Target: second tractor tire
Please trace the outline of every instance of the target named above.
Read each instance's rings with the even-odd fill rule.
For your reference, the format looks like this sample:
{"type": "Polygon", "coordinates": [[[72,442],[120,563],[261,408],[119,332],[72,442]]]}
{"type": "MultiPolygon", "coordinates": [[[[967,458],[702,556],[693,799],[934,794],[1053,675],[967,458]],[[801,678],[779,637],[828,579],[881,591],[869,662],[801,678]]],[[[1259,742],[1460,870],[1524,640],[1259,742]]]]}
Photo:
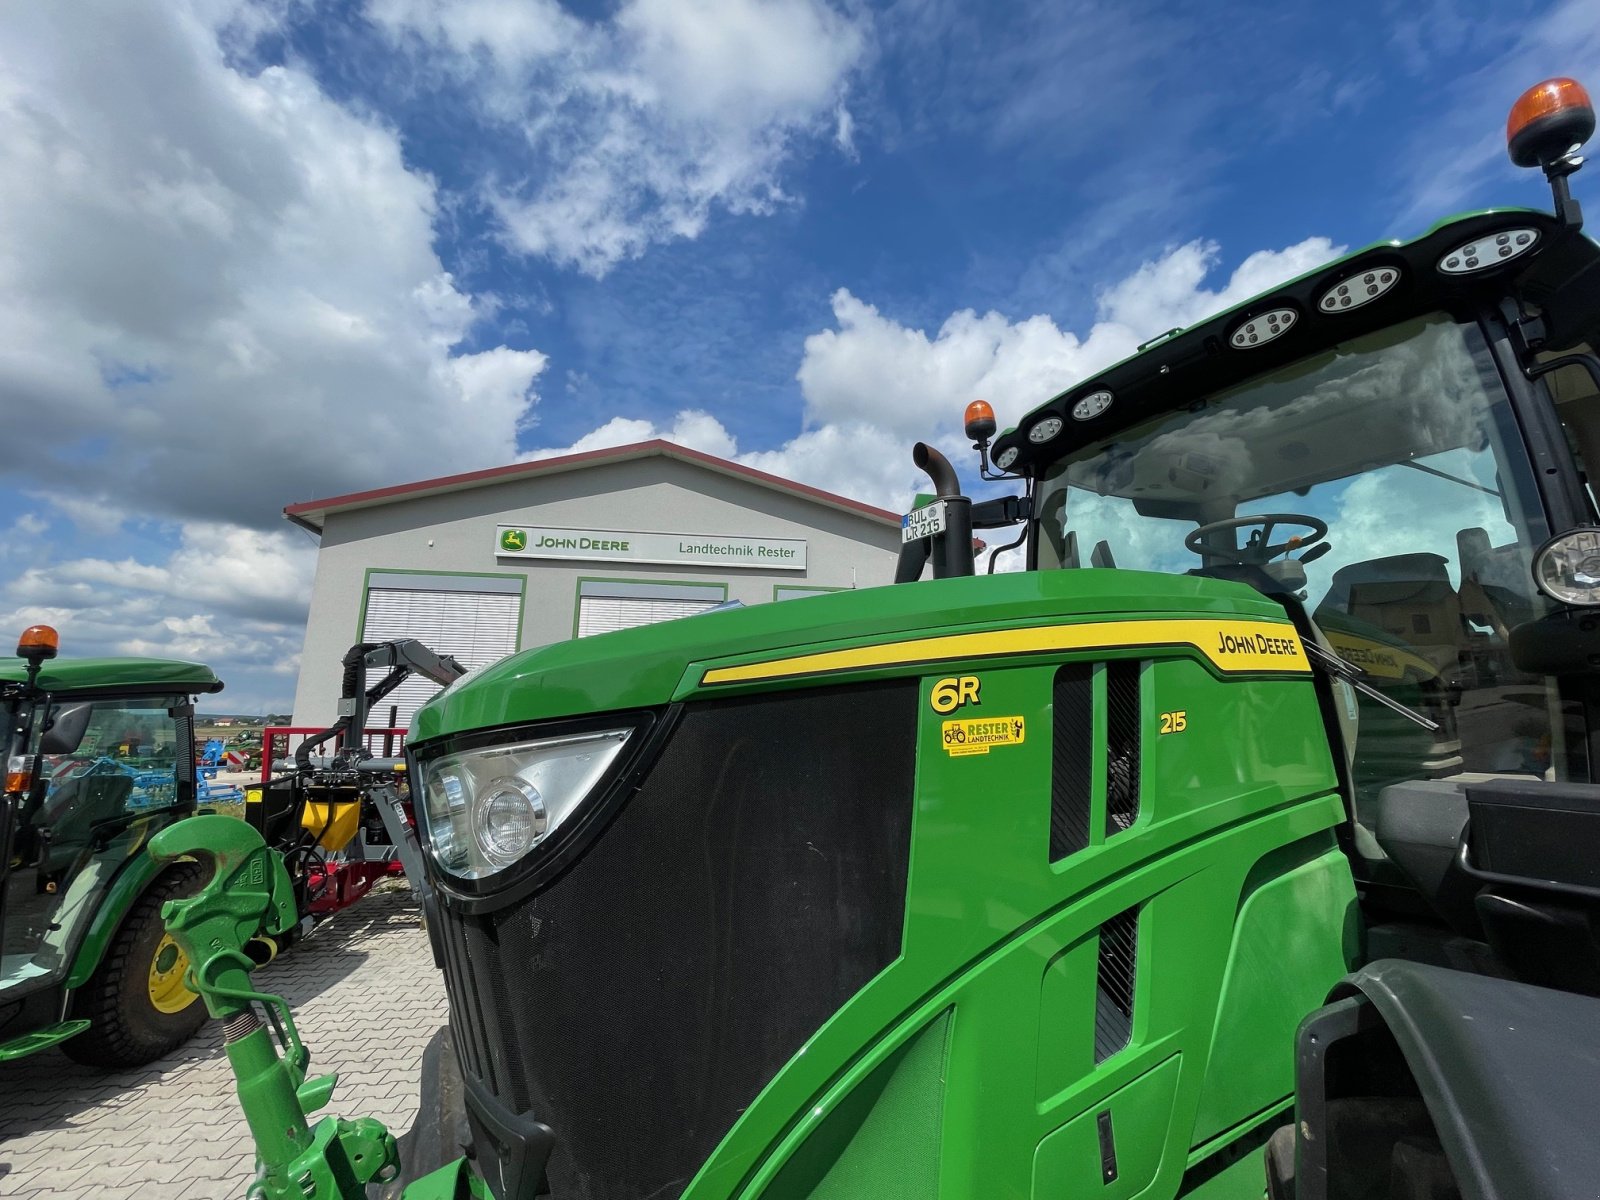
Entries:
{"type": "Polygon", "coordinates": [[[172,985],[186,964],[167,935],[160,911],[166,901],[195,895],[204,880],[200,866],[187,862],[165,872],[133,904],[88,983],[75,996],[72,1016],[91,1020],[89,1029],[61,1044],[65,1054],[78,1062],[111,1069],[140,1066],[172,1052],[191,1038],[205,1022],[208,1013],[199,997],[172,985]]]}

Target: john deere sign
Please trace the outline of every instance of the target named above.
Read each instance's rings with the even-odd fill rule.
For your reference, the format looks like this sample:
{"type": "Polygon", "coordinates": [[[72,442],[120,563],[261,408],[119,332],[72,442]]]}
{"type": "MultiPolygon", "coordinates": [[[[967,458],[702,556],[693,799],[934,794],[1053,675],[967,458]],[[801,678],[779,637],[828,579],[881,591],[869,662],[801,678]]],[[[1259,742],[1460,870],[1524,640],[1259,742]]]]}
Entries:
{"type": "Polygon", "coordinates": [[[582,529],[533,526],[497,526],[497,556],[503,557],[557,559],[735,567],[765,570],[803,570],[806,566],[806,540],[676,534],[655,532],[582,529]]]}

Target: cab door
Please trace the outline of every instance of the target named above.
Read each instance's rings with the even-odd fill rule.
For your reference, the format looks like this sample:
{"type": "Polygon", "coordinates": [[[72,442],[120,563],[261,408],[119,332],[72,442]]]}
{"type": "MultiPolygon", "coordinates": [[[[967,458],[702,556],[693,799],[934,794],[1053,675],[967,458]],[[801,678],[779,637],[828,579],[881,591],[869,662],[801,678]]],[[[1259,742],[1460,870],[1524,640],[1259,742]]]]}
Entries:
{"type": "Polygon", "coordinates": [[[54,984],[64,975],[83,933],[115,878],[153,833],[193,806],[193,752],[183,696],[96,699],[83,740],[71,754],[47,755],[41,767],[41,787],[23,813],[4,883],[3,926],[0,930],[0,991],[12,998],[54,984]]]}

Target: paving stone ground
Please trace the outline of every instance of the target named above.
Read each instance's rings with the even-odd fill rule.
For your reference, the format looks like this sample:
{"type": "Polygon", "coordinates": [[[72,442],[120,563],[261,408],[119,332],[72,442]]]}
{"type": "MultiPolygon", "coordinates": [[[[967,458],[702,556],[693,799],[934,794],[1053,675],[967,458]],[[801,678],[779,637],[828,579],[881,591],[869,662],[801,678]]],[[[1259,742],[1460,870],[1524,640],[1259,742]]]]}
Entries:
{"type": "MultiPolygon", "coordinates": [[[[242,1198],[253,1174],[253,1149],[234,1093],[217,1023],[210,1021],[193,1042],[169,1058],[129,1072],[107,1073],[80,1066],[55,1049],[0,1067],[0,1195],[9,1200],[112,1200],[159,1195],[190,1200],[242,1198]]],[[[408,1128],[417,1110],[421,1050],[446,1017],[442,978],[435,969],[412,895],[404,888],[373,893],[328,921],[281,959],[253,974],[262,990],[286,996],[312,1057],[312,1074],[338,1071],[341,1081],[325,1114],[380,1117],[397,1136],[408,1128]]]]}

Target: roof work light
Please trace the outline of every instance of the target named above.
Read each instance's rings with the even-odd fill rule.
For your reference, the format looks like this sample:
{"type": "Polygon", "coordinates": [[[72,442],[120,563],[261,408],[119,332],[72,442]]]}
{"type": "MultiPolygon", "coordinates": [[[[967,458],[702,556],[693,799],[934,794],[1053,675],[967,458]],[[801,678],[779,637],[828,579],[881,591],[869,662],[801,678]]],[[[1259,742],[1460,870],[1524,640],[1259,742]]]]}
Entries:
{"type": "Polygon", "coordinates": [[[1507,122],[1507,150],[1516,166],[1541,167],[1552,187],[1556,213],[1568,231],[1577,231],[1582,225],[1581,207],[1571,196],[1566,177],[1581,167],[1583,160],[1577,153],[1595,130],[1595,114],[1588,92],[1572,78],[1558,77],[1541,82],[1522,94],[1512,107],[1507,122]]]}
{"type": "Polygon", "coordinates": [[[1544,81],[1527,90],[1512,106],[1507,120],[1507,144],[1509,156],[1517,166],[1549,169],[1550,165],[1573,156],[1595,131],[1595,114],[1589,95],[1582,85],[1570,78],[1559,77],[1544,81]]]}
{"type": "Polygon", "coordinates": [[[964,429],[967,437],[976,445],[986,445],[996,432],[997,424],[992,406],[986,401],[979,399],[971,402],[966,408],[964,416],[964,429]]]}
{"type": "Polygon", "coordinates": [[[56,657],[59,649],[59,634],[52,626],[40,624],[27,627],[21,635],[17,644],[16,655],[30,661],[42,661],[56,657]]]}

